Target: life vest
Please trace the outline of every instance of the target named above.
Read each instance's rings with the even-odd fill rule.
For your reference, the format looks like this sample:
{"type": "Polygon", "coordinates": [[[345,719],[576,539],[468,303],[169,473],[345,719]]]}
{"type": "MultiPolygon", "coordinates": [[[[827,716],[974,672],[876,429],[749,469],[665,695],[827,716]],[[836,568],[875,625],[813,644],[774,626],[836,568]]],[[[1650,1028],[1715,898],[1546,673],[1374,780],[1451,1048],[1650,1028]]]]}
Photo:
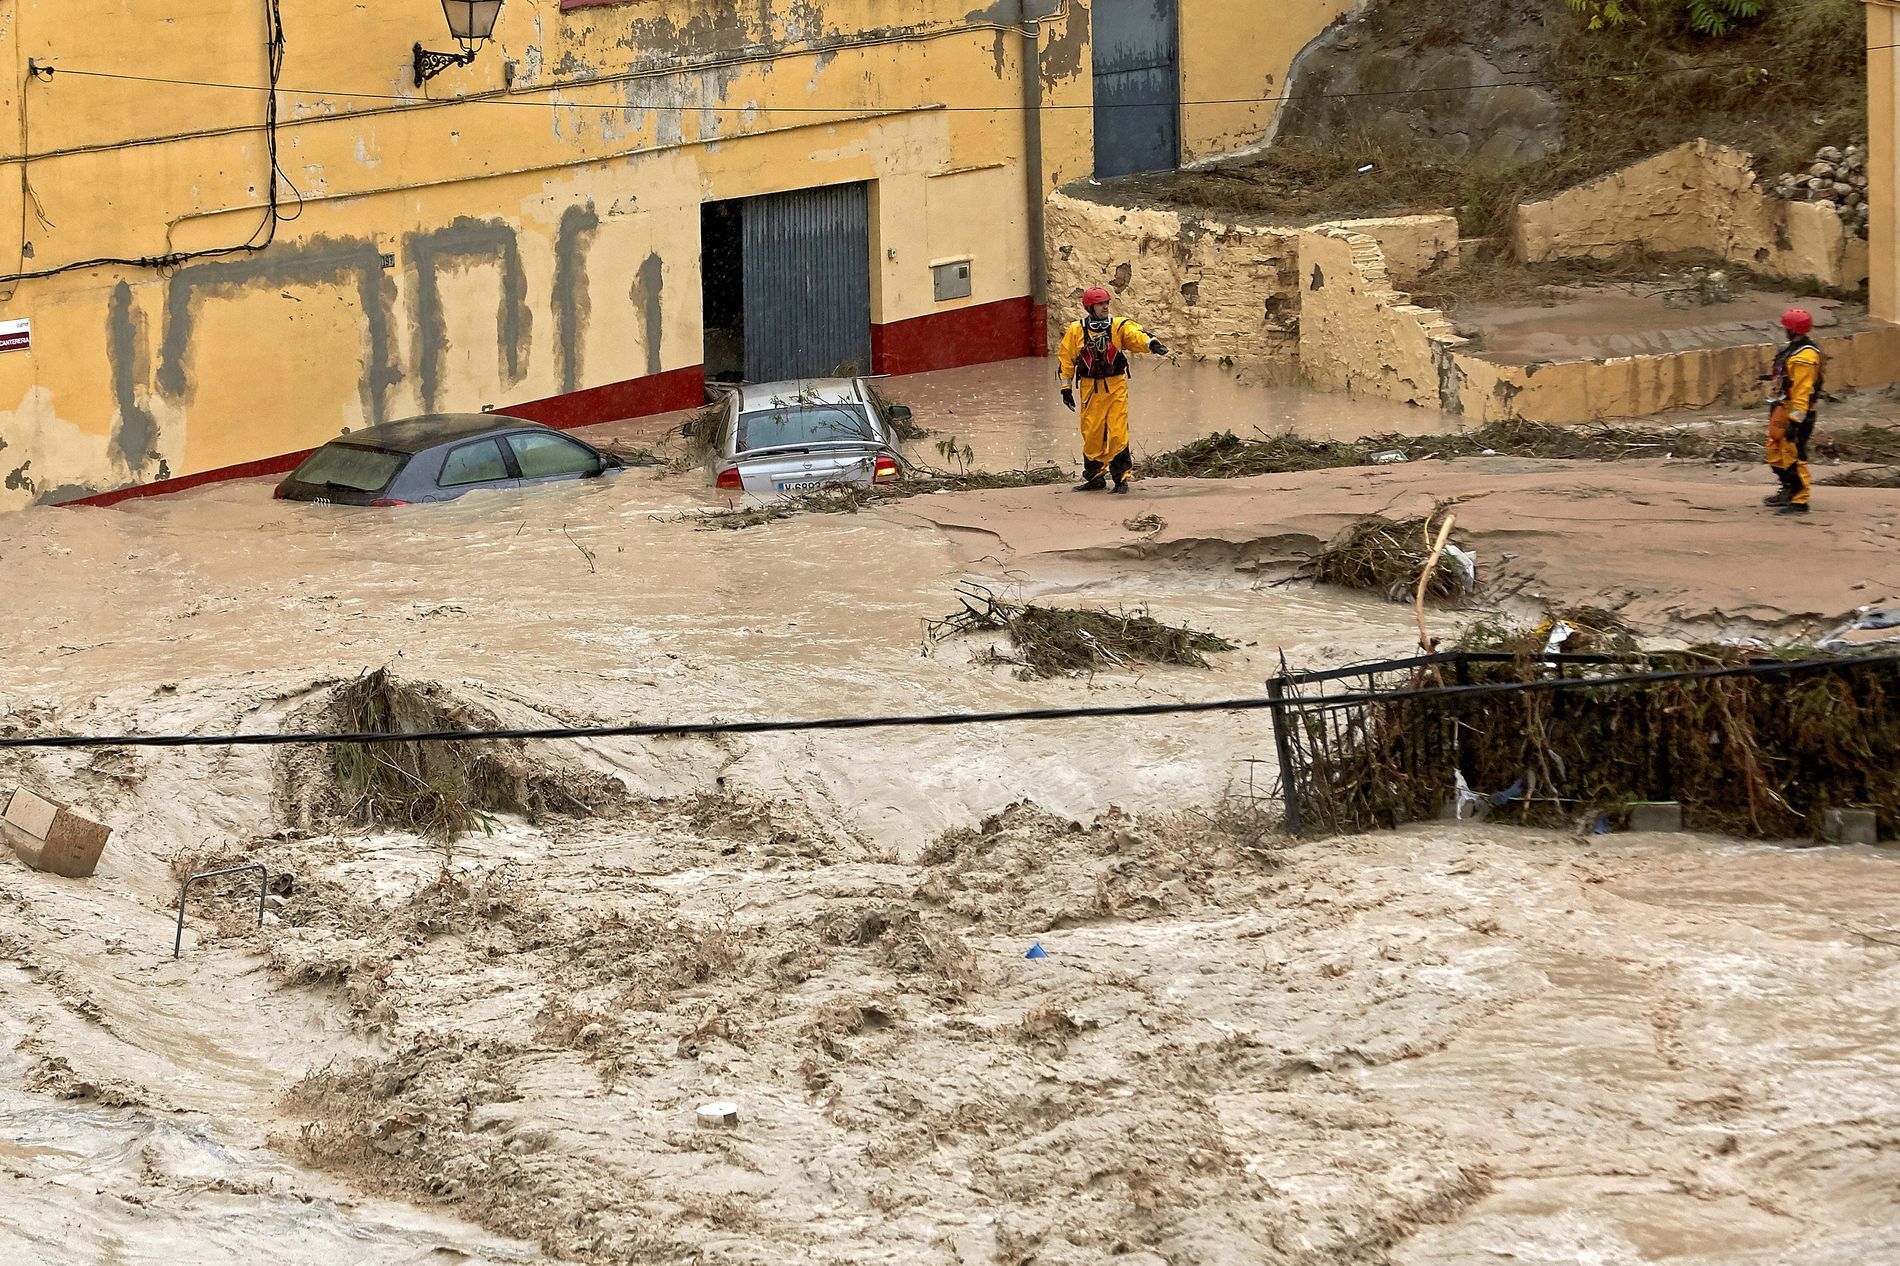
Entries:
{"type": "Polygon", "coordinates": [[[1087,322],[1081,323],[1083,334],[1082,347],[1076,358],[1076,377],[1099,380],[1125,375],[1129,367],[1127,356],[1118,344],[1117,336],[1125,320],[1117,320],[1110,323],[1109,328],[1099,333],[1089,330],[1087,322]]]}
{"type": "Polygon", "coordinates": [[[1790,341],[1774,358],[1771,373],[1774,383],[1774,402],[1778,403],[1787,400],[1792,390],[1793,382],[1789,362],[1793,355],[1804,350],[1813,349],[1822,359],[1818,366],[1810,403],[1810,414],[1821,399],[1823,391],[1825,359],[1817,345],[1808,336],[1800,336],[1790,341]]]}

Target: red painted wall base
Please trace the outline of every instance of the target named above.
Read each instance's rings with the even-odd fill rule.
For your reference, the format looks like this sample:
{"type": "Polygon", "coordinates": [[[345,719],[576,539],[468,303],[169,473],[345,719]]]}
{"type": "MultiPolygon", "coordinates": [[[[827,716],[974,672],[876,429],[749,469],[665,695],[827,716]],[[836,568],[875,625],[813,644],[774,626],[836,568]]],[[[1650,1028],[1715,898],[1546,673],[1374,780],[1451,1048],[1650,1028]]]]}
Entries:
{"type": "Polygon", "coordinates": [[[698,407],[704,402],[705,377],[702,365],[681,369],[515,405],[499,411],[561,429],[565,429],[698,407]]]}
{"type": "Polygon", "coordinates": [[[874,373],[897,375],[1046,355],[1046,337],[1042,329],[1047,317],[1038,318],[1038,306],[1025,296],[872,327],[874,373]]]}

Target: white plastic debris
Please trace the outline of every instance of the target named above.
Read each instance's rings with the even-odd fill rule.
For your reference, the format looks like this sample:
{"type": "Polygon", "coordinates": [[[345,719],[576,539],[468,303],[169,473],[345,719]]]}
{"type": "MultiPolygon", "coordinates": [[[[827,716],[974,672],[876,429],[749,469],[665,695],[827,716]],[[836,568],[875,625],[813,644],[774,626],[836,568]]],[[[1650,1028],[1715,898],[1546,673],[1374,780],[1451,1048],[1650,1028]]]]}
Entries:
{"type": "Polygon", "coordinates": [[[1485,798],[1471,791],[1461,770],[1456,770],[1455,774],[1456,818],[1461,821],[1474,820],[1482,816],[1485,803],[1485,798]]]}
{"type": "Polygon", "coordinates": [[[1869,605],[1857,607],[1853,617],[1818,640],[1816,645],[1823,650],[1845,650],[1855,646],[1878,642],[1890,642],[1900,636],[1891,631],[1900,628],[1900,607],[1869,605]]]}
{"type": "Polygon", "coordinates": [[[699,1106],[696,1114],[699,1125],[711,1128],[729,1128],[737,1125],[738,1118],[738,1109],[737,1104],[729,1101],[714,1101],[699,1106]]]}
{"type": "MultiPolygon", "coordinates": [[[[1545,656],[1555,655],[1563,643],[1569,639],[1575,631],[1567,622],[1557,621],[1551,629],[1544,651],[1545,656]]],[[[1557,664],[1552,660],[1546,660],[1544,667],[1553,669],[1557,664]]]]}
{"type": "Polygon", "coordinates": [[[1469,551],[1453,545],[1447,544],[1444,549],[1444,557],[1460,575],[1460,584],[1465,593],[1470,594],[1476,587],[1476,565],[1477,557],[1475,551],[1469,551]]]}
{"type": "Polygon", "coordinates": [[[1406,454],[1398,450],[1386,450],[1369,455],[1373,463],[1385,464],[1389,463],[1404,462],[1408,460],[1406,454]]]}

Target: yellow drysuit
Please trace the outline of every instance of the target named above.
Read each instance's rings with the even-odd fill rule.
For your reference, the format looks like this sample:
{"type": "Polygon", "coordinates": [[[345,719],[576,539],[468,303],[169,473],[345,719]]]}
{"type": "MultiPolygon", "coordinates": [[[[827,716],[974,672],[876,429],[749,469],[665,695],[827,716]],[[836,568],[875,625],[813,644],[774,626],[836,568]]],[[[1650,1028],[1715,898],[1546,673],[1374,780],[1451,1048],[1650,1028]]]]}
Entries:
{"type": "Polygon", "coordinates": [[[1787,504],[1806,506],[1810,502],[1811,484],[1807,459],[1808,443],[1814,427],[1814,409],[1822,378],[1822,354],[1813,342],[1803,336],[1792,341],[1777,355],[1771,375],[1775,383],[1770,416],[1766,459],[1781,482],[1783,491],[1777,497],[1787,504]]]}
{"type": "Polygon", "coordinates": [[[1114,319],[1105,337],[1092,344],[1082,321],[1071,323],[1058,350],[1058,372],[1064,387],[1075,390],[1084,452],[1084,479],[1095,480],[1107,473],[1119,483],[1127,478],[1130,466],[1128,400],[1128,353],[1149,353],[1151,338],[1132,319],[1114,319]]]}

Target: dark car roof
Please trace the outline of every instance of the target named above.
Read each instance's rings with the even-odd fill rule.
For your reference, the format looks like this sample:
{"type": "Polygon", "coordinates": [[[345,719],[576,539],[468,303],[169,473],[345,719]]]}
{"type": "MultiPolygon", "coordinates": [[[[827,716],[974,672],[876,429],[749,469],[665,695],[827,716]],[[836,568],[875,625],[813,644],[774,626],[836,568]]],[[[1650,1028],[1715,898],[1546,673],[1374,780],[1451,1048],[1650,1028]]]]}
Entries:
{"type": "Polygon", "coordinates": [[[527,428],[544,429],[541,424],[509,415],[493,413],[423,415],[350,431],[331,442],[412,454],[446,443],[482,434],[527,428]]]}

